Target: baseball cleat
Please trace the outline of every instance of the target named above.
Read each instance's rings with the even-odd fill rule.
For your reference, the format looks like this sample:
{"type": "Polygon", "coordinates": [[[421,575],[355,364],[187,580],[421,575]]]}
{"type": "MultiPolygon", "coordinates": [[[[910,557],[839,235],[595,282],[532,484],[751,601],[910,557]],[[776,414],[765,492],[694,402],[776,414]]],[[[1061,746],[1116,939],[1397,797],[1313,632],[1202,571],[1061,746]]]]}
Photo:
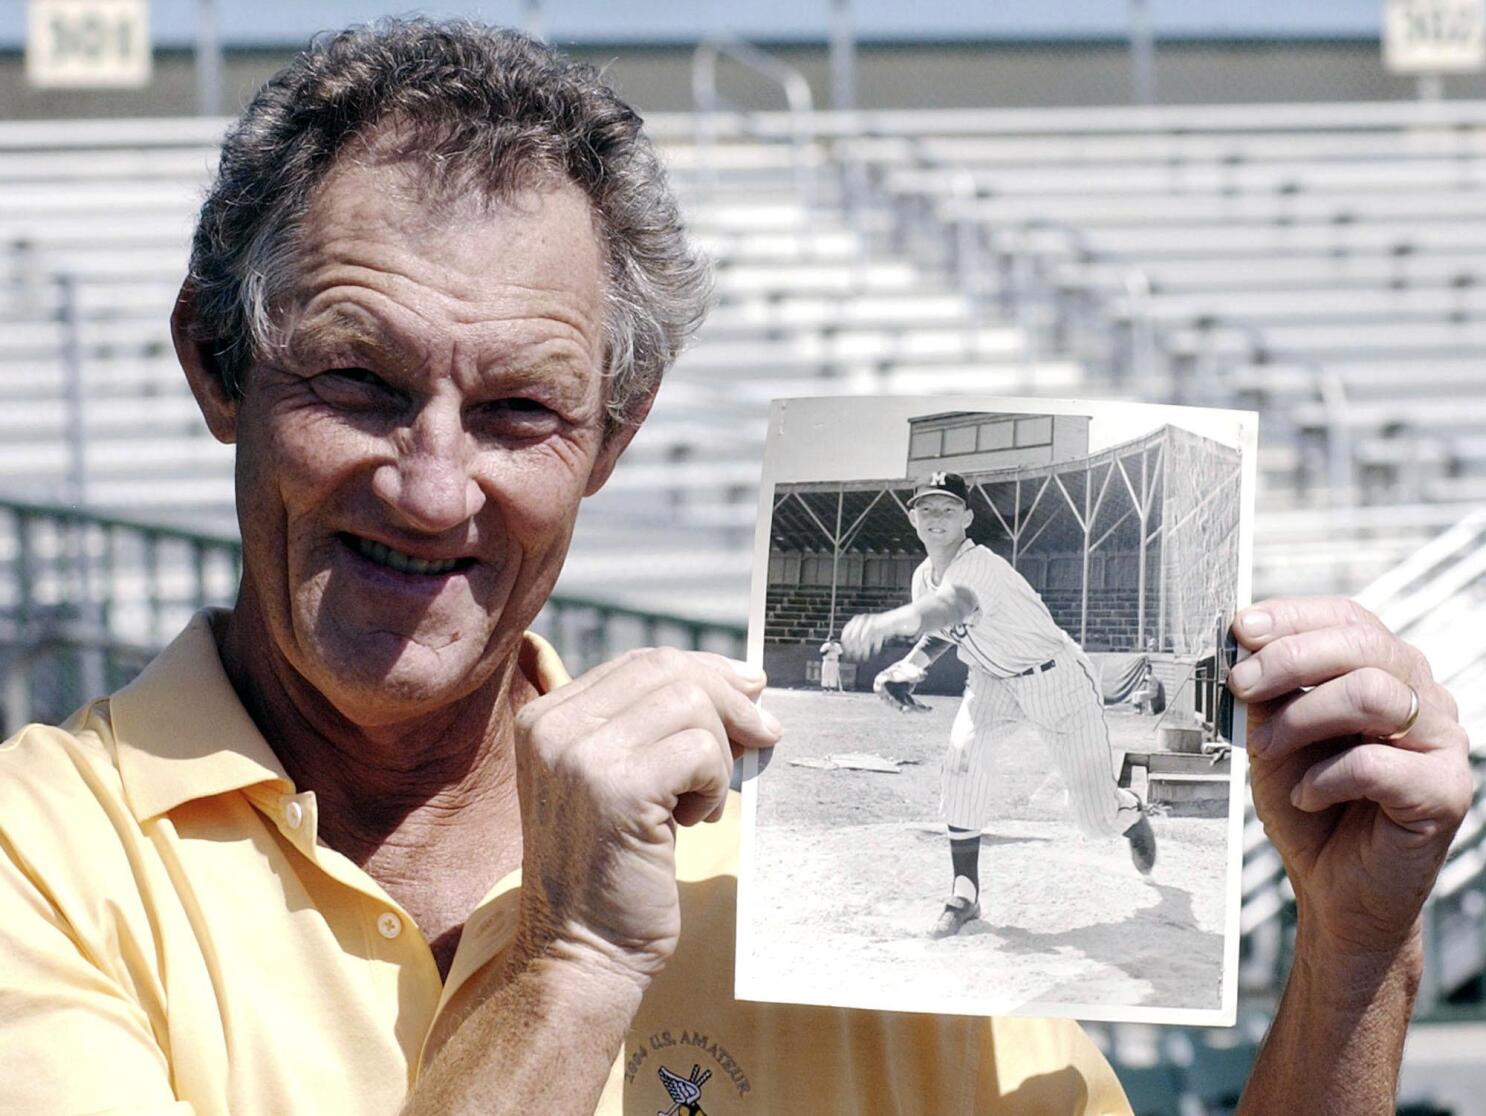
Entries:
{"type": "Polygon", "coordinates": [[[1148,875],[1152,870],[1156,860],[1156,837],[1147,815],[1143,811],[1139,820],[1126,830],[1124,835],[1129,843],[1132,861],[1137,869],[1143,874],[1148,875]]]}
{"type": "Polygon", "coordinates": [[[938,939],[955,935],[966,923],[979,919],[982,913],[978,901],[954,895],[946,905],[931,932],[931,937],[938,939]]]}

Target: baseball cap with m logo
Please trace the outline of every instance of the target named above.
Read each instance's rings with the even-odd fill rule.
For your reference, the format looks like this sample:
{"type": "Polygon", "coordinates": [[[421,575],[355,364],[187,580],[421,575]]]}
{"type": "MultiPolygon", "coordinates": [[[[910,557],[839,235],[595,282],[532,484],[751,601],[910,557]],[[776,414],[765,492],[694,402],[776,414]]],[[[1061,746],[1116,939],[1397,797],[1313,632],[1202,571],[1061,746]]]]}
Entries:
{"type": "Polygon", "coordinates": [[[967,481],[959,474],[941,471],[933,473],[920,481],[908,503],[909,508],[925,497],[932,495],[946,495],[954,498],[967,506],[969,502],[967,481]]]}

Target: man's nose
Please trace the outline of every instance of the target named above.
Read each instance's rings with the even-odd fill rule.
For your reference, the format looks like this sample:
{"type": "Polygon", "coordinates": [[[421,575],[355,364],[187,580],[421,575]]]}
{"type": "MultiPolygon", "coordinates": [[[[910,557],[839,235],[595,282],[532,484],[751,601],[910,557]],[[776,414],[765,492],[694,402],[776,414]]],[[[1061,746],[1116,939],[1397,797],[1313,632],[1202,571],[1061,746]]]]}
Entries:
{"type": "Polygon", "coordinates": [[[433,401],[424,407],[398,440],[396,459],[379,466],[373,477],[373,492],[411,528],[428,533],[440,533],[458,526],[474,516],[483,504],[483,493],[473,474],[475,448],[465,428],[458,406],[433,401]]]}

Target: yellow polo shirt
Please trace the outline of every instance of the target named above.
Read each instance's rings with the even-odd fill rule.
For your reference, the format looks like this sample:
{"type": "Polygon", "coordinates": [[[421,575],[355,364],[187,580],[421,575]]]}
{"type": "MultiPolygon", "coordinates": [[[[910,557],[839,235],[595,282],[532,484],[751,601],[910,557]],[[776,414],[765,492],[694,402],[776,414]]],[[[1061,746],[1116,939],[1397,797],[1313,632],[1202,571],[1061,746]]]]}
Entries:
{"type": "MultiPolygon", "coordinates": [[[[83,1113],[264,1116],[397,1113],[416,1077],[421,1046],[442,1001],[507,944],[515,922],[520,878],[504,878],[471,915],[445,985],[419,927],[367,873],[318,841],[316,795],[293,786],[224,675],[207,615],[202,613],[135,682],[55,727],[31,726],[0,747],[0,1114],[83,1113]]],[[[1000,1113],[1101,1116],[1131,1112],[1110,1068],[1076,1025],[1068,1021],[933,1017],[738,1002],[731,994],[738,812],[735,801],[720,824],[680,831],[677,856],[684,929],[677,955],[648,991],[600,1102],[599,1114],[651,1116],[681,1102],[675,1113],[1000,1113]]],[[[522,651],[522,669],[544,691],[568,680],[554,652],[533,636],[522,651]]]]}

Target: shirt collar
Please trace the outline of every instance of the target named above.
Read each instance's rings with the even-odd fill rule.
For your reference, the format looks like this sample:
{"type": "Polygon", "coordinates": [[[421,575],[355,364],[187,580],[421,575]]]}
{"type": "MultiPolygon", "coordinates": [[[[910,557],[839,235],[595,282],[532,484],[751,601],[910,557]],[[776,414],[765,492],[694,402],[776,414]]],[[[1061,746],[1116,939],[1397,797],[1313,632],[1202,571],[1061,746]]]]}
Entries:
{"type": "MultiPolygon", "coordinates": [[[[279,760],[243,706],[224,669],[212,627],[213,609],[197,613],[185,629],[135,680],[112,696],[109,708],[124,796],[137,820],[144,823],[187,802],[263,784],[281,793],[296,793],[279,760]]],[[[518,667],[542,694],[570,681],[555,650],[541,637],[526,632],[518,654],[518,667]]]]}

